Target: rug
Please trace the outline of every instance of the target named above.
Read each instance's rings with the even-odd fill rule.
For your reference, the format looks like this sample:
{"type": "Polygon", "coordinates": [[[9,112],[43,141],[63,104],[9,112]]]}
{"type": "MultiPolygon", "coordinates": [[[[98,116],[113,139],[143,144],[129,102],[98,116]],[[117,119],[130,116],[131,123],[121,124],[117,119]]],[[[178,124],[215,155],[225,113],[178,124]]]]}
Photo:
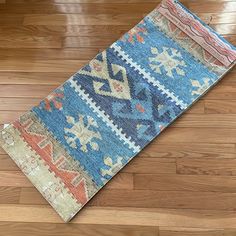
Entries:
{"type": "Polygon", "coordinates": [[[148,144],[156,137],[169,125],[223,77],[235,65],[236,53],[235,48],[176,0],[165,0],[139,23],[112,45],[93,59],[63,84],[55,90],[36,106],[11,124],[0,131],[0,144],[39,191],[57,212],[65,222],[69,221],[95,194],[148,144]]]}

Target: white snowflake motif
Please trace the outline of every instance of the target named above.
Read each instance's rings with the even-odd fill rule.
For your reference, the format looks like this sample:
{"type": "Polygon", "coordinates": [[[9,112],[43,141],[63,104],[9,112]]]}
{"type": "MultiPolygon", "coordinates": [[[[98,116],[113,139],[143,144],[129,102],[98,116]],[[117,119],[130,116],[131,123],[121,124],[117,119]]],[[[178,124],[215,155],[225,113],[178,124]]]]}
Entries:
{"type": "Polygon", "coordinates": [[[170,77],[174,78],[173,73],[174,71],[179,75],[185,76],[185,73],[183,69],[180,68],[182,67],[186,67],[186,65],[184,61],[182,60],[182,56],[180,52],[174,48],[171,48],[163,47],[163,49],[161,53],[158,49],[159,48],[151,48],[151,51],[154,56],[149,58],[150,64],[150,66],[156,73],[161,74],[162,74],[162,70],[165,70],[166,74],[170,77]]]}
{"type": "Polygon", "coordinates": [[[197,80],[191,80],[191,82],[192,86],[196,89],[192,91],[192,96],[196,95],[199,96],[197,95],[202,95],[210,86],[211,79],[207,78],[203,78],[203,82],[201,83],[197,80]]]}
{"type": "Polygon", "coordinates": [[[72,117],[71,116],[67,116],[67,122],[73,127],[69,128],[64,128],[65,134],[65,138],[68,144],[73,148],[77,148],[77,140],[79,140],[81,146],[80,149],[84,152],[88,152],[88,144],[94,150],[98,151],[99,147],[97,143],[92,140],[96,139],[100,139],[101,140],[102,138],[99,132],[94,131],[89,128],[93,127],[98,128],[98,124],[97,123],[92,117],[79,114],[79,120],[77,121],[72,117]]]}

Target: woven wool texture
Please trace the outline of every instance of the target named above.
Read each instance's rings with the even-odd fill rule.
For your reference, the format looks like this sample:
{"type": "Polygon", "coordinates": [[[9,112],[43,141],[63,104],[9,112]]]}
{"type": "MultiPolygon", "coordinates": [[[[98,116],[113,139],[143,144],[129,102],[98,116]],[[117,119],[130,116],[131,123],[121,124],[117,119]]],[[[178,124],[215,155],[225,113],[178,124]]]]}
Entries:
{"type": "Polygon", "coordinates": [[[150,142],[216,83],[220,80],[223,76],[234,64],[236,56],[235,48],[206,25],[177,1],[173,0],[165,0],[155,10],[145,17],[142,21],[106,50],[99,54],[63,84],[36,106],[0,132],[0,144],[45,198],[65,221],[69,221],[105,184],[150,142]]]}

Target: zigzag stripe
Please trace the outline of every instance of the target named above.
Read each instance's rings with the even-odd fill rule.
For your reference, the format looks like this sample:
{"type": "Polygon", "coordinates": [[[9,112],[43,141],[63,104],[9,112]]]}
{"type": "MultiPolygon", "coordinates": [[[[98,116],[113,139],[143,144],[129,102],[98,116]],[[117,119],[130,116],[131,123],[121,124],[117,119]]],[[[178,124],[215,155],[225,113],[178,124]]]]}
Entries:
{"type": "Polygon", "coordinates": [[[172,100],[175,104],[180,106],[182,110],[183,109],[185,109],[189,106],[186,104],[166,88],[165,87],[164,85],[160,84],[160,82],[155,79],[150,73],[145,71],[145,69],[144,69],[130,58],[129,55],[124,52],[122,49],[120,49],[122,48],[115,43],[111,45],[111,47],[121,58],[124,61],[128,64],[136,71],[141,75],[150,83],[154,86],[158,88],[161,92],[163,94],[164,94],[172,100]]]}
{"type": "Polygon", "coordinates": [[[134,150],[134,152],[139,152],[141,149],[142,148],[134,143],[136,142],[131,141],[131,137],[126,137],[126,136],[123,131],[123,130],[113,123],[109,116],[110,115],[105,114],[105,112],[94,102],[92,98],[90,98],[88,94],[85,93],[84,89],[73,80],[73,75],[72,78],[67,81],[71,84],[70,85],[90,107],[98,116],[99,117],[106,123],[119,138],[121,140],[126,144],[130,147],[129,148],[134,150]]]}
{"type": "Polygon", "coordinates": [[[5,130],[0,133],[0,143],[5,150],[12,158],[19,167],[25,174],[35,186],[44,197],[53,207],[58,213],[65,221],[69,221],[83,206],[76,200],[67,187],[50,169],[49,167],[36,151],[31,148],[21,135],[20,131],[15,127],[13,125],[9,125],[5,130]],[[6,133],[15,141],[11,144],[6,143],[3,134],[6,133]]]}

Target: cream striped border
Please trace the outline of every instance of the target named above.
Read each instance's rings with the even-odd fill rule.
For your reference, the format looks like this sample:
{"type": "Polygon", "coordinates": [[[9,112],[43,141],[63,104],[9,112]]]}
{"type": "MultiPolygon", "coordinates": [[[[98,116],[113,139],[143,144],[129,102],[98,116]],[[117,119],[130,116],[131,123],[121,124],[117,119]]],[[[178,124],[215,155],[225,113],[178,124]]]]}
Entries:
{"type": "Polygon", "coordinates": [[[181,109],[185,109],[189,106],[186,104],[166,88],[165,87],[164,85],[160,84],[160,82],[156,79],[148,72],[135,62],[134,62],[132,58],[121,49],[122,48],[115,43],[111,45],[111,47],[122,59],[124,61],[140,74],[150,83],[154,86],[161,90],[161,93],[164,94],[172,100],[173,102],[181,107],[181,109]]]}
{"type": "Polygon", "coordinates": [[[78,203],[71,193],[67,189],[61,181],[51,172],[46,164],[35,151],[33,151],[21,137],[19,131],[11,125],[8,125],[4,130],[0,131],[0,144],[3,148],[11,157],[33,184],[44,197],[51,205],[62,218],[66,222],[68,221],[81,209],[82,205],[78,203]],[[55,192],[49,187],[54,185],[60,187],[60,193],[55,192]],[[25,162],[28,170],[22,168],[25,162]],[[53,199],[50,198],[53,196],[53,199]]]}

